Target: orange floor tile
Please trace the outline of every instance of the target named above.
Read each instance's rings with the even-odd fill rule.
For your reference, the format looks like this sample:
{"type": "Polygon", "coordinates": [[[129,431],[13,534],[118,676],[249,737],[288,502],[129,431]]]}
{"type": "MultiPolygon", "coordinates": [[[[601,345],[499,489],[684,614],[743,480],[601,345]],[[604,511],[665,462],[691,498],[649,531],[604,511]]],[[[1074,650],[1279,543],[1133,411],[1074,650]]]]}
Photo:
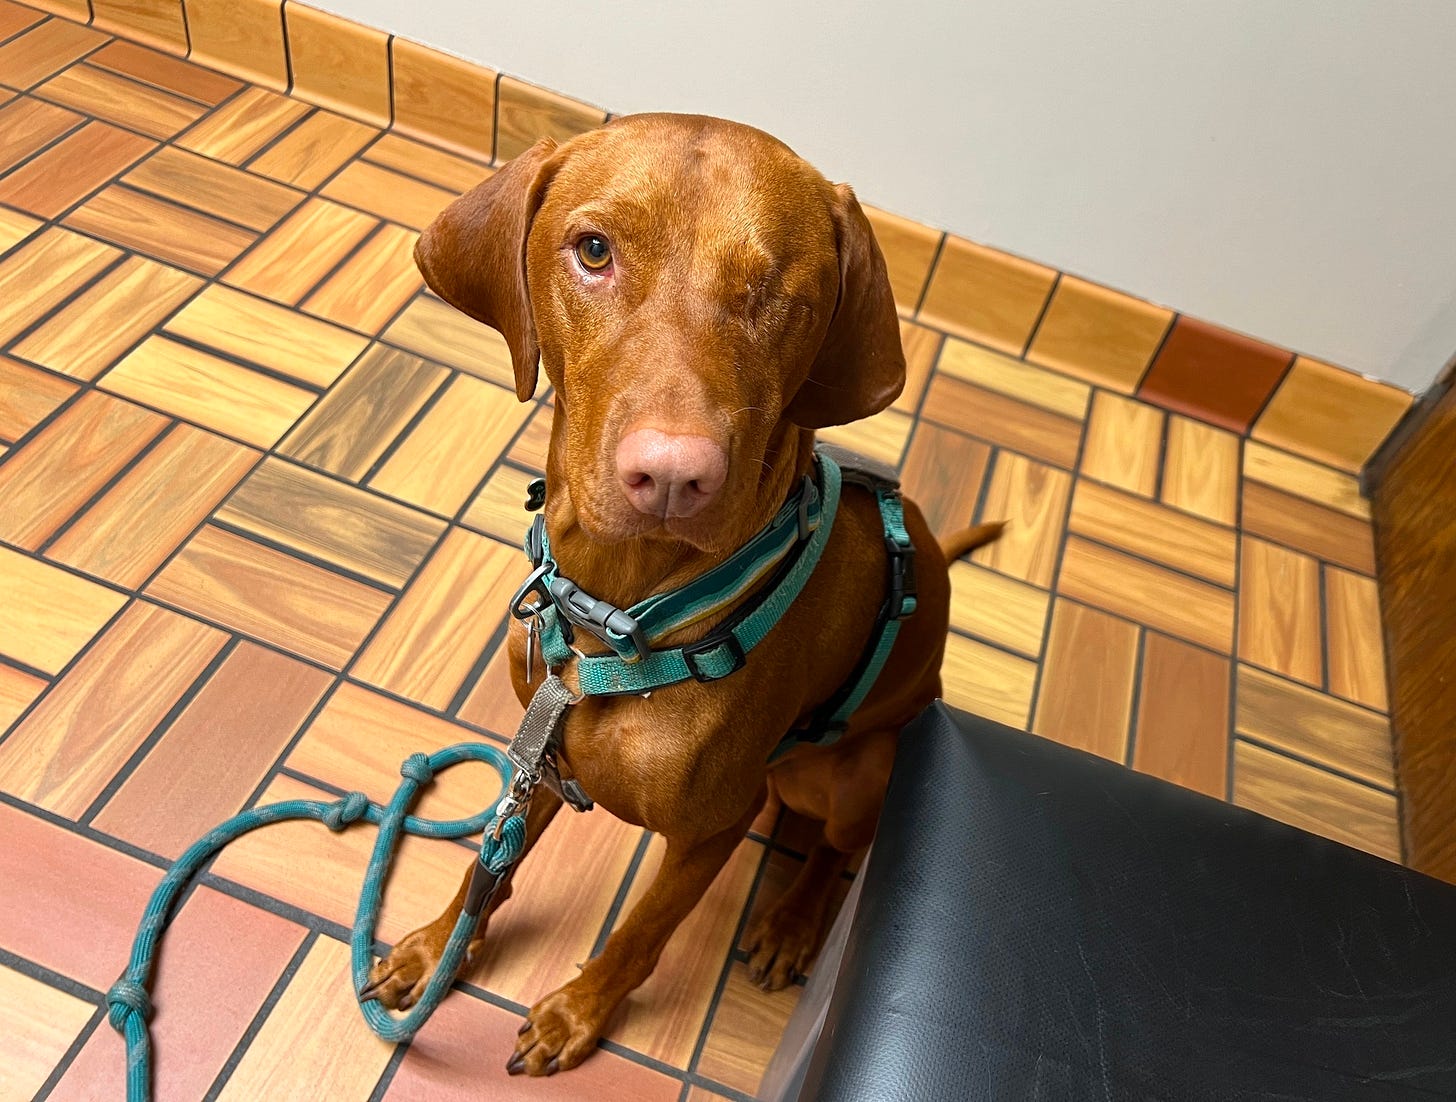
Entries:
{"type": "MultiPolygon", "coordinates": [[[[486,169],[458,152],[490,143],[457,104],[495,81],[433,52],[394,47],[397,131],[381,131],[384,40],[359,32],[354,66],[331,65],[325,19],[290,6],[299,91],[352,117],[111,37],[110,33],[0,0],[0,882],[10,887],[0,918],[0,1099],[121,1097],[123,1052],[96,1003],[120,969],[146,896],[187,841],[222,817],[268,798],[392,790],[406,753],[510,731],[519,708],[503,694],[503,601],[521,574],[522,488],[540,470],[550,400],[517,405],[502,340],[426,294],[409,255],[419,227],[486,169]],[[442,121],[457,139],[449,151],[407,137],[442,121]]],[[[945,693],[952,703],[1393,858],[1401,856],[1369,515],[1352,474],[1398,414],[1401,400],[1323,365],[1241,345],[1278,394],[1200,408],[1183,382],[1224,343],[1147,304],[873,211],[903,314],[911,383],[893,409],[828,436],[895,463],[937,530],[1006,518],[1006,537],[957,566],[945,693]],[[1138,393],[1173,330],[1182,333],[1144,397],[1138,393]]],[[[503,1067],[522,1007],[566,980],[611,930],[659,860],[653,838],[600,812],[559,821],[523,872],[484,957],[412,1045],[375,1041],[350,1002],[343,945],[371,832],[297,825],[247,840],[216,862],[180,910],[156,991],[159,1098],[750,1098],[799,990],[767,995],[748,984],[738,941],[748,914],[787,883],[805,841],[763,817],[586,1066],[541,1085],[506,1078],[503,1067]]],[[[453,842],[409,842],[380,926],[389,941],[439,911],[470,854],[453,842]]],[[[249,11],[189,4],[193,52],[279,84],[271,39],[243,34],[249,11]]],[[[508,79],[495,90],[497,148],[508,155],[545,127],[591,125],[601,116],[508,79]]],[[[491,783],[480,769],[437,784],[422,810],[451,817],[475,810],[491,783]]],[[[146,33],[163,43],[176,29],[159,17],[146,33]]]]}

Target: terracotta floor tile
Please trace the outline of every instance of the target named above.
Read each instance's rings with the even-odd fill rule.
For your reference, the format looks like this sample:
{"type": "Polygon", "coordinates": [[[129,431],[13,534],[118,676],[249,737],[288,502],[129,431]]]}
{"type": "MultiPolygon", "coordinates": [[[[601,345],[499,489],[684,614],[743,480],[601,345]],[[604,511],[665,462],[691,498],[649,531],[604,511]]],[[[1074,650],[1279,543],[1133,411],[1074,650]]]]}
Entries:
{"type": "MultiPolygon", "coordinates": [[[[429,754],[458,743],[483,741],[476,733],[353,683],[342,683],[290,752],[285,764],[292,770],[345,790],[360,790],[383,802],[401,782],[400,765],[413,752],[429,754]]],[[[436,819],[467,818],[494,804],[502,792],[498,771],[483,763],[466,762],[443,771],[422,791],[413,813],[436,819]]]]}
{"type": "Polygon", "coordinates": [[[455,196],[452,192],[359,159],[338,172],[323,188],[321,195],[415,230],[423,230],[455,196]]]}
{"type": "Polygon", "coordinates": [[[389,1102],[474,1102],[484,1096],[499,1102],[575,1102],[583,1098],[614,1099],[648,1102],[675,1102],[681,1089],[681,1082],[609,1052],[598,1051],[570,1073],[541,1079],[508,1076],[503,1066],[513,1050],[520,1019],[510,1012],[458,993],[446,1000],[406,1053],[384,1098],[389,1102]]]}
{"type": "Polygon", "coordinates": [[[0,537],[14,546],[35,551],[50,538],[168,425],[166,419],[148,410],[94,391],[84,393],[0,466],[0,537]]]}
{"type": "Polygon", "coordinates": [[[501,541],[520,547],[531,515],[523,508],[528,496],[528,485],[536,476],[502,463],[492,474],[473,499],[461,517],[460,523],[501,541]]]}
{"type": "Polygon", "coordinates": [[[376,220],[344,206],[312,197],[274,230],[263,238],[227,271],[222,282],[288,305],[297,303],[334,270],[379,224],[376,220]]]}
{"type": "Polygon", "coordinates": [[[378,344],[361,357],[288,436],[279,448],[280,453],[306,464],[354,481],[364,477],[383,453],[448,376],[444,368],[378,344]]]}
{"type": "Polygon", "coordinates": [[[956,629],[1033,658],[1041,656],[1050,597],[1047,591],[968,562],[956,562],[951,565],[952,585],[950,623],[956,629]]]}
{"type": "Polygon", "coordinates": [[[1049,296],[1056,275],[1052,270],[954,237],[947,237],[931,277],[918,317],[926,323],[1008,353],[1020,356],[1049,296]]]}
{"type": "Polygon", "coordinates": [[[1398,862],[1400,852],[1395,796],[1336,776],[1240,740],[1235,743],[1233,799],[1236,804],[1309,831],[1398,862]]]}
{"type": "Polygon", "coordinates": [[[52,317],[13,346],[14,353],[42,366],[88,381],[107,369],[203,285],[199,278],[135,254],[128,257],[59,310],[52,317]]]}
{"type": "Polygon", "coordinates": [[[258,460],[258,453],[233,442],[184,424],[174,424],[165,437],[45,551],[49,558],[126,588],[139,588],[258,460]]]}
{"type": "Polygon", "coordinates": [[[518,402],[513,392],[462,374],[453,379],[368,484],[373,488],[444,516],[454,516],[470,498],[496,460],[523,426],[531,408],[518,402]]]}
{"type": "Polygon", "coordinates": [[[75,384],[4,357],[0,357],[0,439],[15,441],[32,429],[75,392],[75,384]]]}
{"type": "Polygon", "coordinates": [[[94,1013],[96,1008],[85,1001],[0,964],[0,1030],[6,1038],[7,1054],[4,1066],[0,1068],[0,1098],[20,1100],[34,1097],[94,1013]]]}
{"type": "Polygon", "coordinates": [[[187,11],[191,56],[195,61],[243,76],[271,88],[286,89],[288,82],[288,71],[281,5],[269,2],[252,2],[240,3],[236,0],[188,0],[187,11]]]}
{"type": "Polygon", "coordinates": [[[194,537],[146,588],[149,595],[333,668],[344,666],[389,605],[391,595],[209,525],[194,537]]]}
{"type": "Polygon", "coordinates": [[[0,849],[0,871],[6,884],[26,886],[0,913],[0,948],[100,991],[107,990],[126,964],[137,921],[163,871],[11,807],[0,803],[0,833],[7,841],[0,849]]]}
{"type": "Polygon", "coordinates": [[[1250,439],[1244,446],[1243,477],[1309,500],[1367,522],[1371,517],[1369,503],[1361,495],[1358,480],[1353,476],[1291,454],[1250,439]]]}
{"type": "Polygon", "coordinates": [[[391,66],[394,94],[394,126],[400,133],[430,141],[488,160],[493,149],[496,74],[492,71],[403,38],[393,38],[391,45],[391,66]]]}
{"type": "Polygon", "coordinates": [[[1386,789],[1394,785],[1393,742],[1388,721],[1382,716],[1250,666],[1239,665],[1236,728],[1239,733],[1307,759],[1334,768],[1386,789]]]}
{"type": "Polygon", "coordinates": [[[946,340],[944,334],[901,317],[900,324],[901,341],[906,360],[906,381],[901,393],[891,407],[912,417],[917,414],[928,387],[930,378],[946,340]]]}
{"type": "MultiPolygon", "coordinates": [[[[348,927],[352,925],[363,879],[377,831],[367,823],[355,824],[336,834],[314,820],[276,823],[236,840],[214,860],[213,873],[348,927]]],[[[436,917],[453,895],[471,859],[471,851],[448,841],[407,836],[401,841],[382,908],[377,936],[390,944],[436,917]]],[[[258,806],[293,799],[333,802],[332,794],[282,775],[271,782],[254,804],[258,806]]],[[[348,982],[339,981],[340,996],[351,999],[348,982]]],[[[350,1007],[352,1018],[365,1028],[356,1005],[350,1007]]],[[[386,799],[394,791],[378,793],[386,799]]]]}
{"type": "Polygon", "coordinates": [[[1124,393],[1134,392],[1172,320],[1172,312],[1135,298],[1065,275],[1058,283],[1027,354],[1028,359],[1124,393]]]}
{"type": "MultiPolygon", "coordinates": [[[[654,972],[643,985],[629,995],[608,1034],[611,1039],[677,1068],[687,1066],[709,1012],[715,982],[721,973],[765,852],[762,844],[747,839],[741,843],[699,903],[673,934],[654,972]]],[[[656,836],[637,873],[617,926],[625,921],[635,903],[649,887],[665,851],[665,842],[656,836]]]]}
{"type": "Polygon", "coordinates": [[[741,963],[733,963],[695,1071],[750,1096],[755,1096],[763,1073],[800,998],[801,990],[797,985],[767,994],[749,980],[747,966],[741,963]]]}
{"type": "MultiPolygon", "coordinates": [[[[451,192],[463,193],[491,176],[494,171],[487,166],[489,152],[462,155],[403,135],[410,131],[399,124],[400,73],[396,72],[396,125],[365,152],[365,158],[375,163],[435,184],[451,192]]],[[[467,107],[473,117],[477,104],[488,104],[494,93],[494,83],[467,107]]],[[[393,46],[398,60],[402,48],[416,45],[397,38],[393,46]]],[[[439,55],[459,65],[459,60],[445,55],[439,55]]]]}
{"type": "Polygon", "coordinates": [[[1081,473],[1085,476],[1146,497],[1154,496],[1157,490],[1165,420],[1163,413],[1152,406],[1101,391],[1094,397],[1081,464],[1081,473]]]}
{"type": "Polygon", "coordinates": [[[207,112],[204,105],[136,82],[107,70],[81,63],[64,71],[32,91],[35,95],[112,124],[157,140],[167,140],[175,136],[207,112]]]}
{"type": "Polygon", "coordinates": [[[59,228],[51,228],[38,234],[0,261],[0,342],[8,342],[36,323],[73,293],[101,274],[120,257],[120,253],[111,247],[59,228]]]}
{"type": "Polygon", "coordinates": [[[384,223],[374,236],[304,302],[303,307],[309,313],[369,334],[377,334],[422,287],[423,279],[412,257],[418,235],[402,227],[384,223]]]}
{"type": "Polygon", "coordinates": [[[1069,470],[1076,465],[1083,427],[1080,422],[963,382],[939,371],[932,381],[922,416],[926,420],[953,428],[989,442],[1069,470]]]}
{"type": "Polygon", "coordinates": [[[1034,366],[968,342],[949,337],[938,362],[938,370],[958,379],[1078,421],[1084,420],[1087,414],[1092,389],[1084,383],[1034,366]]]}
{"type": "Polygon", "coordinates": [[[240,82],[221,73],[124,39],[116,39],[86,58],[88,63],[138,80],[210,106],[215,106],[241,87],[240,82]]]}
{"type": "Polygon", "coordinates": [[[1052,584],[1072,490],[1072,477],[1065,472],[1009,452],[1001,452],[996,457],[982,512],[983,519],[1006,521],[1006,528],[995,542],[974,552],[972,558],[975,563],[1045,588],[1052,584]]]}
{"type": "Polygon", "coordinates": [[[31,87],[103,44],[107,36],[88,27],[63,19],[51,18],[0,46],[0,71],[11,86],[22,89],[31,87]]]}
{"type": "Polygon", "coordinates": [[[952,705],[1007,725],[1023,729],[1028,725],[1037,669],[1036,663],[953,633],[948,636],[942,673],[944,699],[952,705]]]}
{"type": "Polygon", "coordinates": [[[102,388],[263,449],[274,445],[315,402],[315,393],[158,335],[150,338],[100,378],[102,388]]]}
{"type": "Polygon", "coordinates": [[[253,175],[187,151],[168,146],[143,161],[122,179],[130,186],[244,226],[258,232],[269,230],[296,207],[303,197],[302,193],[282,185],[258,179],[253,175]]]}
{"type": "Polygon", "coordinates": [[[222,648],[227,638],[222,632],[165,609],[140,602],[132,604],[0,745],[0,789],[67,818],[79,819],[222,648]]]}
{"type": "Polygon", "coordinates": [[[1315,686],[1321,685],[1323,673],[1321,597],[1318,561],[1262,540],[1245,538],[1242,544],[1240,585],[1239,658],[1315,686]]]}
{"type": "Polygon", "coordinates": [[[0,734],[6,732],[14,722],[45,689],[48,682],[41,678],[7,665],[0,664],[0,734]]]}
{"type": "Polygon", "coordinates": [[[1328,566],[1324,570],[1329,687],[1332,693],[1380,711],[1387,709],[1386,669],[1379,598],[1375,580],[1328,566]]]}
{"type": "Polygon", "coordinates": [[[322,936],[314,944],[218,1096],[219,1102],[255,1102],[260,1099],[309,1098],[325,1097],[343,1102],[366,1102],[395,1049],[373,1035],[359,1012],[350,978],[348,945],[322,936]]]}
{"type": "Polygon", "coordinates": [[[942,539],[971,524],[990,460],[991,448],[978,440],[928,422],[921,422],[916,427],[907,452],[902,474],[904,492],[921,508],[933,533],[942,539]]]}
{"type": "Polygon", "coordinates": [[[1256,482],[1246,482],[1244,486],[1242,521],[1246,532],[1273,540],[1320,558],[1372,576],[1376,569],[1372,531],[1369,523],[1271,488],[1256,482]]]}
{"type": "Polygon", "coordinates": [[[311,388],[328,388],[368,346],[367,338],[223,285],[214,284],[206,289],[166,323],[167,332],[268,369],[311,388]]]}
{"type": "Polygon", "coordinates": [[[1207,522],[1101,484],[1079,479],[1073,498],[1069,530],[1230,588],[1236,580],[1237,541],[1236,530],[1207,522]]]}
{"type": "Polygon", "coordinates": [[[1374,381],[1311,359],[1299,357],[1254,427],[1253,435],[1260,440],[1352,472],[1358,471],[1412,404],[1412,395],[1391,385],[1374,381]]]}
{"type": "MultiPolygon", "coordinates": [[[[304,929],[270,913],[208,888],[199,888],[171,921],[151,988],[156,1014],[151,1023],[153,1091],[157,1098],[202,1098],[306,935],[304,929]]],[[[104,1023],[95,1030],[49,1097],[57,1102],[107,1102],[125,1094],[125,1052],[122,1037],[104,1023]]]]}
{"type": "Polygon", "coordinates": [[[118,185],[103,190],[69,215],[65,224],[203,276],[216,276],[256,240],[253,233],[192,210],[118,185]]]}
{"type": "Polygon", "coordinates": [[[904,314],[913,314],[918,306],[942,240],[942,234],[916,222],[866,205],[864,211],[871,225],[884,257],[897,306],[904,314]]]}
{"type": "Polygon", "coordinates": [[[1234,592],[1185,576],[1072,535],[1067,542],[1058,587],[1059,593],[1226,654],[1233,648],[1234,592]]]}
{"type": "Polygon", "coordinates": [[[1241,439],[1231,433],[1182,416],[1172,415],[1168,419],[1166,436],[1161,499],[1166,504],[1218,523],[1232,525],[1238,523],[1238,501],[1241,439]]]}
{"type": "Polygon", "coordinates": [[[261,151],[246,165],[249,171],[292,186],[309,190],[318,187],[347,163],[378,135],[379,131],[353,119],[324,110],[316,110],[274,144],[261,151]]]}
{"type": "Polygon", "coordinates": [[[1033,730],[1042,735],[1120,763],[1126,758],[1133,691],[1138,672],[1138,625],[1075,603],[1058,600],[1053,612],[1033,730]]]}
{"type": "MultiPolygon", "coordinates": [[[[224,103],[177,140],[176,144],[195,153],[239,167],[309,112],[308,105],[276,94],[263,88],[250,86],[224,103]]],[[[219,0],[206,0],[197,7],[208,12],[219,0]]],[[[194,40],[194,54],[205,59],[194,40]]],[[[236,8],[245,9],[253,5],[237,4],[236,8]]]]}
{"type": "Polygon", "coordinates": [[[451,530],[422,571],[415,578],[356,663],[352,672],[360,679],[438,709],[448,707],[506,614],[508,599],[520,582],[523,562],[519,550],[456,527],[451,530]]]}
{"type": "Polygon", "coordinates": [[[604,111],[509,76],[501,76],[497,93],[497,127],[495,161],[500,164],[524,151],[538,139],[547,136],[563,141],[602,124],[607,117],[604,111]]]}
{"type": "Polygon", "coordinates": [[[1228,659],[1152,631],[1145,636],[1133,761],[1133,768],[1222,800],[1226,797],[1227,778],[1231,663],[1228,659]]]}
{"type": "Polygon", "coordinates": [[[386,126],[390,123],[391,101],[388,44],[390,36],[384,32],[308,6],[294,3],[284,5],[291,80],[290,94],[357,117],[375,126],[386,126]]]}
{"type": "Polygon", "coordinates": [[[182,0],[91,0],[94,25],[100,29],[132,37],[149,44],[181,53],[187,50],[187,35],[182,0]]]}
{"type": "Polygon", "coordinates": [[[217,519],[392,588],[402,588],[445,530],[445,522],[405,506],[281,459],[268,458],[215,515],[217,519]]]}
{"type": "Polygon", "coordinates": [[[42,100],[22,96],[0,106],[0,171],[8,172],[15,166],[83,122],[83,116],[42,100]]]}
{"type": "Polygon", "coordinates": [[[1292,357],[1287,352],[1193,318],[1178,317],[1158,356],[1139,388],[1138,397],[1163,407],[1243,434],[1247,429],[1287,369],[1292,357]]]}
{"type": "Polygon", "coordinates": [[[232,652],[93,820],[94,827],[173,860],[202,834],[243,808],[331,682],[325,672],[245,641],[232,652]]]}
{"type": "Polygon", "coordinates": [[[429,295],[421,294],[384,332],[381,339],[427,358],[479,377],[514,391],[515,385],[509,351],[504,340],[498,333],[429,295]]]}
{"type": "Polygon", "coordinates": [[[45,674],[57,674],[123,606],[125,595],[0,545],[0,653],[45,674]]]}

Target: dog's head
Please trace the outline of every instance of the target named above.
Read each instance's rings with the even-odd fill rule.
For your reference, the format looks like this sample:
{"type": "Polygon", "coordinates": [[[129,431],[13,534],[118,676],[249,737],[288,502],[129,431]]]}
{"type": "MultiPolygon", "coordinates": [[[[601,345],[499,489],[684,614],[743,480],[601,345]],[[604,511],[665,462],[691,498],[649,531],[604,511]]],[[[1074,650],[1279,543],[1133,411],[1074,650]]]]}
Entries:
{"type": "Polygon", "coordinates": [[[872,230],[850,188],[829,183],[782,143],[750,127],[698,116],[629,116],[560,145],[544,139],[448,207],[422,235],[415,257],[430,287],[449,303],[503,333],[511,351],[518,397],[527,401],[536,389],[538,360],[556,391],[557,445],[578,522],[596,540],[672,537],[712,552],[745,540],[764,515],[766,474],[787,431],[850,422],[883,409],[901,392],[905,369],[892,293],[872,230]]]}

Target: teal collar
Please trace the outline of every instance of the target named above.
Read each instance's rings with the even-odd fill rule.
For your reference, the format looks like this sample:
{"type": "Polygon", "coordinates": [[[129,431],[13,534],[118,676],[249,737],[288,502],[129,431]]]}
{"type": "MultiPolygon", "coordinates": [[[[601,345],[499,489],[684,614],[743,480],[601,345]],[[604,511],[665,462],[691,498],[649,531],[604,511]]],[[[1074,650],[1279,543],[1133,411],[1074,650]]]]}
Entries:
{"type": "Polygon", "coordinates": [[[532,523],[525,546],[534,568],[512,601],[512,614],[527,622],[533,648],[537,638],[546,664],[554,669],[576,656],[580,690],[586,696],[638,694],[690,679],[716,681],[743,667],[747,655],[777,623],[812,575],[831,533],[840,497],[841,472],[833,457],[816,452],[817,481],[808,476],[772,520],[729,559],[684,587],[651,596],[624,610],[591,596],[558,571],[541,516],[532,523]],[[659,647],[660,640],[739,601],[756,586],[761,587],[703,640],[683,646],[659,647]],[[583,655],[571,646],[575,630],[586,630],[613,650],[609,655],[583,655]]]}

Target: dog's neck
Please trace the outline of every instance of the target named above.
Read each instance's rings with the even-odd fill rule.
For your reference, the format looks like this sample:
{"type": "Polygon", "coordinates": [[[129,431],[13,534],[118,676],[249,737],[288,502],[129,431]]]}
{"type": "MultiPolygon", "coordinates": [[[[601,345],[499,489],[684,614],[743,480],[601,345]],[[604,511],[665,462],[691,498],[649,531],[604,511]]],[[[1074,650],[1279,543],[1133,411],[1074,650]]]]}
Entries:
{"type": "Polygon", "coordinates": [[[721,563],[770,521],[812,465],[814,433],[783,422],[776,432],[765,455],[764,470],[752,517],[746,517],[737,543],[712,554],[683,541],[658,538],[602,543],[583,530],[567,489],[565,462],[554,445],[548,456],[545,519],[552,552],[561,574],[595,597],[625,608],[654,594],[681,587],[721,563]]]}

